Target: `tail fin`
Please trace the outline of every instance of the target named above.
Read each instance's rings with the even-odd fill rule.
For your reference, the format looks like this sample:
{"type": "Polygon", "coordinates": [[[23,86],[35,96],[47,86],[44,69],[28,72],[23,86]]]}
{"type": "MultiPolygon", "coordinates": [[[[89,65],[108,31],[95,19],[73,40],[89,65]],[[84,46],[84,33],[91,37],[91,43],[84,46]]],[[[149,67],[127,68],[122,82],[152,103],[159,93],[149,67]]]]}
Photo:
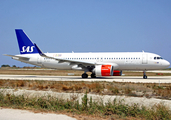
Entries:
{"type": "Polygon", "coordinates": [[[22,29],[17,29],[15,30],[18,42],[20,53],[21,54],[27,54],[38,53],[38,52],[34,44],[33,43],[27,36],[22,29]]]}

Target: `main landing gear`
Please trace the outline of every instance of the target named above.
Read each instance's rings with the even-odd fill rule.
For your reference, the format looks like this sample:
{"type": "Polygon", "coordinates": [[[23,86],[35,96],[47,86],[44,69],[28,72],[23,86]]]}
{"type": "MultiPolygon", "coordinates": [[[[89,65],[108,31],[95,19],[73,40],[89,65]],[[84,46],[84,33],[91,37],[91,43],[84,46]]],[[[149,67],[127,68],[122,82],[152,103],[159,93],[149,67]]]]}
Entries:
{"type": "Polygon", "coordinates": [[[84,73],[82,74],[82,78],[88,78],[88,74],[84,73]]]}
{"type": "MultiPolygon", "coordinates": [[[[84,73],[82,74],[82,78],[88,78],[88,74],[84,73]]],[[[91,78],[96,78],[96,75],[92,73],[91,76],[91,78]]]]}
{"type": "Polygon", "coordinates": [[[143,73],[143,79],[147,79],[146,72],[145,70],[143,73]]]}
{"type": "Polygon", "coordinates": [[[92,73],[91,76],[91,78],[96,78],[96,75],[92,73]]]}

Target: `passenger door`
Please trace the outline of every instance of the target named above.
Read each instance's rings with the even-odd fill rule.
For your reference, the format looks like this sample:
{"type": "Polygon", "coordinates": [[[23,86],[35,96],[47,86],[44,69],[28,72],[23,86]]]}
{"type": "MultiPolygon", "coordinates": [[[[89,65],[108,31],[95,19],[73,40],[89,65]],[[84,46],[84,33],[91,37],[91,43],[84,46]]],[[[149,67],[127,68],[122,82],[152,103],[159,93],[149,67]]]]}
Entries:
{"type": "Polygon", "coordinates": [[[143,52],[142,57],[142,64],[147,64],[148,62],[148,54],[144,54],[143,52]]]}

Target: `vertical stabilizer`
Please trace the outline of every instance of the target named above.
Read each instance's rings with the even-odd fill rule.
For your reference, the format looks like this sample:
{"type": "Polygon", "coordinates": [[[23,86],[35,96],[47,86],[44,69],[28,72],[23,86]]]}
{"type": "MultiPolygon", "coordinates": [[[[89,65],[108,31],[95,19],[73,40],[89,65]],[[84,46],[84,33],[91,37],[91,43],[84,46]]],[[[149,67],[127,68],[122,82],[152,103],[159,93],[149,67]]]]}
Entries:
{"type": "Polygon", "coordinates": [[[22,29],[17,29],[15,30],[18,42],[20,53],[21,54],[27,54],[38,53],[38,52],[34,44],[33,43],[27,36],[22,29]]]}

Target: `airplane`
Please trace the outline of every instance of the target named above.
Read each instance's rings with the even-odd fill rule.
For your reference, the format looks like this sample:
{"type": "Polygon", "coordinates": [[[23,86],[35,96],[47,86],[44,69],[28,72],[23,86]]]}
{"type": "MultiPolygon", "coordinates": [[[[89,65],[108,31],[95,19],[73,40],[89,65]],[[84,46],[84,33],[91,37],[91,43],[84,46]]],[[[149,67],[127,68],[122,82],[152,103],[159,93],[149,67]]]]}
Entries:
{"type": "Polygon", "coordinates": [[[95,78],[98,76],[121,76],[123,70],[136,71],[143,71],[143,79],[147,79],[146,71],[151,70],[155,70],[168,68],[171,64],[166,60],[165,60],[160,56],[156,54],[142,51],[143,52],[108,52],[86,53],[73,53],[75,52],[69,53],[43,53],[41,49],[34,43],[32,42],[22,29],[15,29],[16,35],[18,42],[20,53],[19,55],[10,55],[6,54],[4,55],[12,57],[12,59],[38,66],[42,67],[55,69],[62,70],[77,70],[84,71],[83,75],[82,73],[82,78],[88,78],[88,76],[87,72],[91,72],[91,78],[95,78]]]}

